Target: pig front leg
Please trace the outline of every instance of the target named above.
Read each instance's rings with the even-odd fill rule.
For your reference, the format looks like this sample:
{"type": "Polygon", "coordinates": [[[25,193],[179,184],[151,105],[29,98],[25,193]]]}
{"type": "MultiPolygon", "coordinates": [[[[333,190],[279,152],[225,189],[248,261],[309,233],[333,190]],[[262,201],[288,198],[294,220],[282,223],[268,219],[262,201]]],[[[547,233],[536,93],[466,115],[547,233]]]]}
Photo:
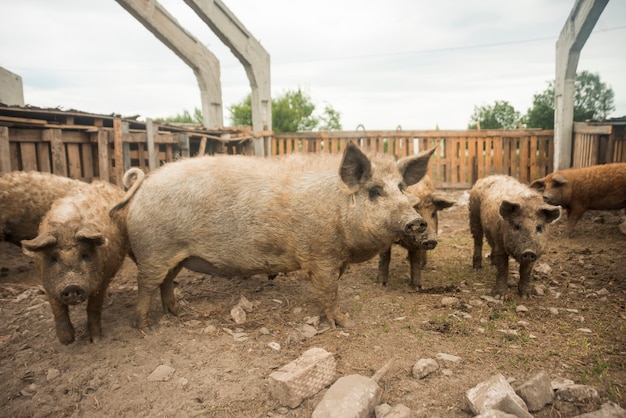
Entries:
{"type": "Polygon", "coordinates": [[[53,297],[48,298],[53,315],[54,316],[56,333],[59,340],[62,344],[67,345],[73,342],[75,334],[74,329],[70,321],[68,305],[62,303],[53,297]]]}
{"type": "Polygon", "coordinates": [[[379,255],[378,272],[377,283],[382,282],[382,285],[385,286],[387,285],[391,255],[391,246],[385,251],[381,252],[379,255]]]}
{"type": "Polygon", "coordinates": [[[419,249],[408,249],[408,255],[410,266],[410,281],[411,285],[415,290],[416,288],[420,289],[422,288],[421,277],[421,270],[425,267],[425,263],[426,251],[419,249]]]}
{"type": "Polygon", "coordinates": [[[534,262],[526,262],[520,264],[520,277],[518,285],[518,293],[520,297],[525,298],[530,298],[530,282],[532,278],[532,274],[534,265],[534,262]]]}
{"type": "Polygon", "coordinates": [[[477,214],[470,212],[470,228],[474,243],[473,256],[472,261],[473,269],[477,270],[482,268],[482,258],[483,238],[484,234],[482,226],[480,221],[479,214],[477,214]]]}
{"type": "Polygon", "coordinates": [[[90,295],[87,304],[87,326],[91,341],[94,343],[98,343],[101,338],[101,314],[104,298],[106,292],[104,289],[90,295]]]}
{"type": "Polygon", "coordinates": [[[492,253],[492,262],[496,268],[496,285],[492,293],[494,297],[499,297],[504,300],[507,292],[507,284],[509,272],[509,258],[507,254],[493,250],[492,253]]]}
{"type": "Polygon", "coordinates": [[[324,269],[316,268],[310,271],[311,282],[322,305],[323,311],[332,328],[338,326],[346,328],[354,327],[355,323],[342,313],[337,305],[338,291],[338,283],[341,272],[338,272],[336,268],[328,268],[324,269]]]}

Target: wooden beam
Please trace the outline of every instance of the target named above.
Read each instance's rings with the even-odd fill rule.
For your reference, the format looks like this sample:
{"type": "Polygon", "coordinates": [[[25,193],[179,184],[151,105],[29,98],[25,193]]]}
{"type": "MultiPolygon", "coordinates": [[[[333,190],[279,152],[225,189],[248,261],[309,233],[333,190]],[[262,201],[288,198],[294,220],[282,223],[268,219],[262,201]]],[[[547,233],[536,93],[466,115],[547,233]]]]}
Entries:
{"type": "Polygon", "coordinates": [[[100,129],[97,136],[99,176],[101,180],[111,182],[109,167],[110,165],[108,133],[105,129],[100,129]]]}
{"type": "Polygon", "coordinates": [[[10,147],[9,144],[9,132],[8,127],[0,126],[0,173],[6,173],[11,171],[10,147]]]}
{"type": "Polygon", "coordinates": [[[124,161],[123,148],[123,133],[122,120],[116,117],[113,122],[114,127],[113,132],[114,154],[115,167],[114,168],[114,183],[123,188],[124,161]]]}
{"type": "Polygon", "coordinates": [[[52,173],[67,177],[68,174],[67,169],[67,160],[65,148],[65,145],[62,140],[62,131],[58,129],[45,129],[42,134],[44,141],[49,141],[50,143],[52,158],[52,173]]]}

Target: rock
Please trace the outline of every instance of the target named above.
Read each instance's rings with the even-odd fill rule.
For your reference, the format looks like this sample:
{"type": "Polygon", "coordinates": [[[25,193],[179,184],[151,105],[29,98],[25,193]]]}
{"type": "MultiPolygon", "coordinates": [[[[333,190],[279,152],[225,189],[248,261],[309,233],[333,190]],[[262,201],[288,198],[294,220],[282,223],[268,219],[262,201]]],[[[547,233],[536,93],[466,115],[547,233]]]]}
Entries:
{"type": "Polygon", "coordinates": [[[515,392],[523,399],[527,406],[529,411],[533,412],[541,410],[546,405],[552,403],[554,396],[549,375],[542,370],[516,388],[515,392]]]}
{"type": "Polygon", "coordinates": [[[271,342],[267,344],[269,348],[274,349],[272,350],[280,351],[281,347],[279,343],[275,342],[271,342]]]}
{"type": "Polygon", "coordinates": [[[551,308],[548,308],[548,311],[553,315],[558,315],[559,313],[558,309],[553,307],[549,307],[551,308]]]}
{"type": "Polygon", "coordinates": [[[346,417],[363,418],[370,417],[374,411],[374,407],[378,404],[381,396],[381,390],[378,384],[373,379],[359,375],[349,375],[340,378],[330,387],[312,413],[312,418],[325,418],[346,417]]]}
{"type": "Polygon", "coordinates": [[[305,399],[317,393],[323,388],[331,383],[334,378],[336,366],[335,358],[332,354],[321,348],[314,347],[303,353],[300,357],[285,365],[269,375],[269,389],[271,396],[275,398],[281,405],[295,408],[305,399]]]}
{"type": "Polygon", "coordinates": [[[516,415],[507,413],[497,410],[489,410],[484,413],[479,415],[477,415],[473,418],[517,418],[516,415]]]}
{"type": "Polygon", "coordinates": [[[460,357],[444,353],[438,353],[436,356],[436,358],[443,361],[458,363],[461,359],[460,357]]]}
{"type": "Polygon", "coordinates": [[[443,297],[441,300],[441,305],[447,307],[453,307],[458,306],[460,302],[458,298],[454,297],[443,297]]]}
{"type": "Polygon", "coordinates": [[[532,418],[523,400],[518,396],[502,374],[498,374],[481,383],[466,392],[465,397],[468,406],[474,414],[483,414],[490,410],[497,410],[515,415],[519,418],[532,418]]]}
{"type": "Polygon", "coordinates": [[[172,376],[175,372],[175,369],[169,366],[165,365],[159,365],[147,378],[148,381],[168,381],[172,376]]]}
{"type": "Polygon", "coordinates": [[[36,394],[38,390],[38,386],[36,384],[32,383],[20,391],[20,394],[25,397],[32,397],[36,394]]]}
{"type": "Polygon", "coordinates": [[[231,316],[235,322],[237,324],[241,324],[246,322],[247,318],[246,312],[241,306],[237,305],[232,308],[230,312],[231,316]]]}
{"type": "Polygon", "coordinates": [[[528,312],[528,308],[526,306],[522,305],[518,305],[516,308],[516,312],[520,312],[518,313],[524,312],[528,312]]]}
{"type": "Polygon", "coordinates": [[[439,364],[433,359],[430,358],[426,359],[421,359],[416,363],[414,365],[412,369],[412,376],[418,379],[421,379],[425,377],[439,369],[439,364]]]}
{"type": "Polygon", "coordinates": [[[58,369],[50,368],[47,373],[46,377],[46,381],[50,382],[54,380],[58,377],[60,376],[60,372],[58,369]]]}
{"type": "Polygon", "coordinates": [[[412,418],[413,416],[410,408],[402,404],[396,404],[393,408],[386,404],[382,404],[387,406],[388,408],[384,414],[379,412],[378,405],[375,409],[375,414],[376,418],[412,418]]]}
{"type": "Polygon", "coordinates": [[[317,330],[313,326],[306,324],[302,325],[299,330],[305,338],[310,338],[316,335],[317,334],[317,330]]]}
{"type": "Polygon", "coordinates": [[[593,401],[599,399],[599,395],[596,389],[592,387],[585,385],[576,384],[563,387],[556,392],[556,395],[558,399],[568,402],[588,402],[593,401]]]}
{"type": "Polygon", "coordinates": [[[245,296],[241,295],[238,304],[236,305],[240,307],[246,312],[252,312],[253,308],[254,308],[254,304],[248,300],[245,296]]]}
{"type": "Polygon", "coordinates": [[[551,381],[551,386],[553,391],[556,391],[567,386],[570,386],[575,384],[576,383],[572,380],[560,377],[557,377],[551,381]]]}
{"type": "Polygon", "coordinates": [[[552,269],[548,264],[544,263],[541,263],[534,267],[534,272],[543,275],[547,276],[551,274],[552,273],[552,269]]]}
{"type": "Polygon", "coordinates": [[[610,401],[603,404],[599,410],[579,415],[573,418],[622,418],[626,417],[626,411],[618,405],[610,401]]]}

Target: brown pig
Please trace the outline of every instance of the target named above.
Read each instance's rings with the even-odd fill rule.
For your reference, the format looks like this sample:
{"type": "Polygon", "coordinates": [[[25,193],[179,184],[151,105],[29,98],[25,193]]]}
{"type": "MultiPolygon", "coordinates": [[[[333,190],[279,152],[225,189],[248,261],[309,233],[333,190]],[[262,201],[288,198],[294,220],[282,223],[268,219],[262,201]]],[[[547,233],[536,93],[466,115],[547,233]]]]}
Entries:
{"type": "Polygon", "coordinates": [[[81,188],[54,202],[39,226],[39,235],[33,239],[21,241],[24,252],[34,258],[54,316],[57,337],[61,343],[68,344],[74,341],[75,334],[69,315],[69,305],[75,305],[87,301],[87,328],[92,342],[98,342],[101,336],[101,311],[107,287],[110,281],[120,268],[130,248],[125,225],[125,212],[118,213],[114,218],[109,217],[109,210],[124,197],[124,191],[105,181],[95,181],[85,187],[81,188]]]}
{"type": "MultiPolygon", "coordinates": [[[[441,192],[437,192],[429,176],[425,175],[419,182],[406,188],[405,193],[415,201],[413,205],[416,211],[423,217],[427,224],[427,230],[417,237],[411,235],[401,237],[396,243],[407,249],[410,266],[410,283],[413,288],[422,288],[421,277],[421,271],[425,268],[427,261],[427,251],[434,249],[437,245],[438,223],[438,212],[454,205],[455,201],[441,192]]],[[[378,281],[386,286],[388,280],[390,259],[391,259],[391,246],[379,255],[378,276],[378,281]]]]}
{"type": "Polygon", "coordinates": [[[535,261],[542,255],[549,240],[548,226],[560,216],[560,208],[544,203],[539,193],[509,176],[493,175],[477,181],[470,191],[469,204],[469,218],[470,228],[474,241],[473,266],[475,270],[482,267],[482,256],[483,236],[485,236],[491,248],[491,261],[496,267],[496,284],[492,295],[504,298],[506,294],[509,269],[509,256],[520,264],[520,277],[518,285],[518,295],[528,298],[531,275],[535,261]]]}
{"type": "Polygon", "coordinates": [[[131,245],[138,267],[138,299],[135,313],[138,328],[149,327],[148,313],[153,292],[160,286],[163,308],[175,314],[179,310],[173,291],[173,279],[183,267],[199,272],[225,276],[267,274],[304,270],[308,274],[330,325],[350,326],[354,323],[340,310],[337,303],[338,281],[348,264],[366,261],[386,248],[403,234],[421,234],[426,228],[423,218],[416,213],[401,190],[419,181],[426,172],[432,150],[398,160],[391,156],[379,155],[368,156],[355,144],[347,142],[342,156],[297,154],[281,158],[261,158],[245,156],[198,157],[170,163],[150,173],[134,194],[130,192],[112,212],[128,204],[128,228],[131,245]]]}
{"type": "Polygon", "coordinates": [[[566,235],[570,238],[574,227],[587,210],[614,210],[626,208],[626,163],[612,163],[581,168],[564,169],[549,174],[545,177],[534,181],[530,186],[543,193],[543,198],[546,203],[562,206],[568,214],[566,229],[566,235]]]}
{"type": "Polygon", "coordinates": [[[88,183],[48,173],[33,171],[14,171],[0,175],[0,239],[20,245],[21,240],[33,238],[37,236],[38,225],[55,200],[78,188],[85,186],[88,183]]]}

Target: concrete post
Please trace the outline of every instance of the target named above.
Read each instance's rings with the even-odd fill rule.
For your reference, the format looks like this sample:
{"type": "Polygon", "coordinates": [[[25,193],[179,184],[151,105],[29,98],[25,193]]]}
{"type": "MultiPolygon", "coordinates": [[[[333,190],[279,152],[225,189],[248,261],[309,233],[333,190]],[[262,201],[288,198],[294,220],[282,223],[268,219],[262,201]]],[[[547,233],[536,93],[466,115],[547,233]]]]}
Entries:
{"type": "MultiPolygon", "coordinates": [[[[257,132],[266,131],[271,131],[272,127],[271,96],[270,68],[270,56],[260,44],[228,8],[219,0],[184,0],[222,41],[240,61],[244,67],[252,90],[251,94],[253,131],[257,132]]],[[[264,156],[266,152],[265,138],[261,137],[254,138],[254,149],[255,155],[264,156]]]]}
{"type": "Polygon", "coordinates": [[[576,70],[582,48],[609,0],[576,0],[568,18],[561,32],[556,45],[555,109],[554,133],[555,137],[554,171],[571,167],[572,153],[574,104],[576,70]]]}
{"type": "Polygon", "coordinates": [[[201,94],[203,121],[203,126],[212,129],[223,127],[223,114],[220,75],[220,65],[218,60],[205,46],[189,33],[155,0],[115,0],[122,6],[186,63],[193,70],[198,82],[201,94]]]}

